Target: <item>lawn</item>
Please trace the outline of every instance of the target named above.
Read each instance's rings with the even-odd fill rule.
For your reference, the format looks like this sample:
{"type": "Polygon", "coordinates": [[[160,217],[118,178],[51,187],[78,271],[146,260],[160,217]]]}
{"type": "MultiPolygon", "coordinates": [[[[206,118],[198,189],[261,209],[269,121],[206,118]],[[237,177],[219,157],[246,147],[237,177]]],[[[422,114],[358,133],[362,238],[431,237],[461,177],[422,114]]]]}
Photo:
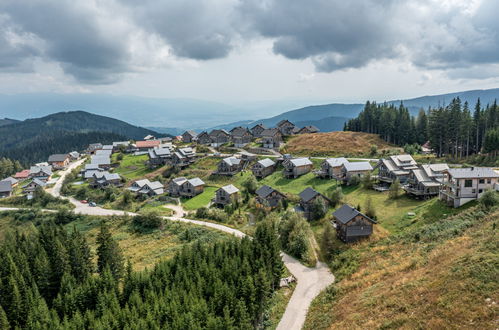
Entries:
{"type": "Polygon", "coordinates": [[[219,187],[217,187],[209,186],[205,187],[204,192],[192,198],[188,199],[182,199],[182,203],[183,207],[187,210],[195,210],[202,207],[206,207],[210,202],[213,199],[215,192],[218,188],[219,187]]]}
{"type": "Polygon", "coordinates": [[[311,187],[322,193],[326,193],[334,189],[337,185],[335,180],[322,179],[316,178],[313,173],[309,173],[298,178],[294,179],[288,179],[283,177],[281,170],[277,170],[277,171],[263,179],[258,182],[260,186],[264,185],[268,185],[284,193],[298,194],[306,188],[311,187]]]}
{"type": "Polygon", "coordinates": [[[154,169],[149,169],[145,164],[148,159],[148,155],[141,155],[137,156],[126,154],[120,162],[120,164],[114,171],[114,173],[117,173],[129,180],[133,180],[141,178],[155,171],[154,169]]]}

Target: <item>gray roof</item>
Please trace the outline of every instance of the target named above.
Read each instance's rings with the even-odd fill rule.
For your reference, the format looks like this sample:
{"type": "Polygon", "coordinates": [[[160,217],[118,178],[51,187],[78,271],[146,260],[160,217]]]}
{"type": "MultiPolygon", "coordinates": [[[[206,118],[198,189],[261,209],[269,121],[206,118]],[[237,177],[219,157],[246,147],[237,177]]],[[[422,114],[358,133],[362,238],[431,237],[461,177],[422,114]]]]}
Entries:
{"type": "Polygon", "coordinates": [[[260,123],[255,125],[250,129],[252,130],[257,127],[262,127],[260,128],[266,129],[266,126],[262,123],[260,123]]]}
{"type": "Polygon", "coordinates": [[[374,170],[369,162],[347,162],[343,164],[343,165],[348,172],[355,171],[369,171],[374,170]]]}
{"type": "Polygon", "coordinates": [[[98,165],[98,164],[93,163],[95,164],[85,164],[84,170],[86,171],[89,170],[100,170],[99,166],[98,165]]]}
{"type": "Polygon", "coordinates": [[[188,181],[191,185],[195,187],[205,185],[205,183],[199,178],[192,178],[194,179],[189,179],[188,181]]]}
{"type": "Polygon", "coordinates": [[[256,194],[261,197],[264,198],[265,198],[275,191],[279,192],[278,191],[271,187],[267,185],[265,185],[256,190],[256,194]]]}
{"type": "Polygon", "coordinates": [[[241,137],[245,135],[246,134],[251,134],[248,130],[247,128],[240,126],[238,127],[233,128],[230,132],[232,136],[236,136],[241,137]]]}
{"type": "Polygon", "coordinates": [[[103,145],[102,149],[105,150],[112,150],[113,149],[113,145],[103,145]]]}
{"type": "Polygon", "coordinates": [[[194,131],[192,130],[188,130],[186,131],[185,131],[183,135],[186,134],[190,135],[192,137],[196,137],[197,135],[198,134],[194,131]]]}
{"type": "Polygon", "coordinates": [[[106,149],[100,149],[102,150],[97,150],[95,153],[96,156],[110,156],[112,154],[112,150],[106,149]]]}
{"type": "Polygon", "coordinates": [[[30,174],[38,173],[38,172],[42,171],[48,175],[52,175],[52,170],[51,166],[31,166],[30,169],[30,174]]]}
{"type": "Polygon", "coordinates": [[[310,187],[307,187],[306,189],[299,193],[299,198],[305,202],[307,202],[311,200],[318,195],[322,195],[314,189],[310,187]]]}
{"type": "Polygon", "coordinates": [[[347,204],[343,204],[339,209],[334,212],[333,211],[333,215],[340,223],[345,224],[347,223],[354,218],[359,214],[371,221],[371,222],[375,223],[377,222],[368,217],[354,208],[347,204]]]}
{"type": "Polygon", "coordinates": [[[231,166],[234,165],[239,165],[241,163],[241,159],[234,157],[226,157],[228,158],[224,158],[223,161],[224,162],[231,166]]]}
{"type": "Polygon", "coordinates": [[[92,156],[91,159],[91,163],[94,164],[102,164],[107,165],[111,163],[110,157],[105,155],[101,155],[97,156],[92,156]]]}
{"type": "Polygon", "coordinates": [[[54,155],[50,155],[48,159],[48,162],[61,162],[65,161],[68,157],[68,154],[52,154],[54,155]]]}
{"type": "Polygon", "coordinates": [[[447,164],[443,163],[441,164],[434,164],[422,165],[421,167],[429,177],[436,177],[443,176],[443,171],[448,170],[449,168],[447,164]]]}
{"type": "Polygon", "coordinates": [[[117,147],[122,145],[125,146],[129,146],[130,144],[130,142],[128,141],[116,141],[118,142],[114,142],[112,143],[113,147],[117,147]]]}
{"type": "Polygon", "coordinates": [[[78,158],[80,157],[80,153],[77,152],[77,151],[73,151],[69,153],[70,156],[74,158],[78,158]]]}
{"type": "Polygon", "coordinates": [[[313,164],[310,160],[309,158],[297,158],[295,159],[291,159],[290,162],[295,166],[300,166],[311,165],[313,164]]]}
{"type": "Polygon", "coordinates": [[[12,190],[12,186],[10,182],[8,181],[0,181],[0,192],[11,192],[12,190]]]}
{"type": "Polygon", "coordinates": [[[32,180],[32,184],[33,183],[41,187],[43,187],[47,185],[47,183],[43,181],[36,178],[32,180]]]}
{"type": "Polygon", "coordinates": [[[316,126],[312,125],[307,125],[309,126],[306,126],[300,129],[300,131],[306,129],[311,131],[312,132],[318,132],[320,131],[316,126]]]}
{"type": "Polygon", "coordinates": [[[264,167],[264,168],[272,166],[276,165],[275,164],[275,162],[269,158],[264,158],[266,159],[260,160],[257,162],[264,167]]]}
{"type": "Polygon", "coordinates": [[[153,181],[155,182],[151,182],[147,183],[147,185],[151,190],[155,190],[164,188],[163,184],[162,183],[158,181],[153,181]]]}
{"type": "Polygon", "coordinates": [[[470,168],[457,168],[449,169],[448,172],[452,177],[457,179],[462,178],[495,178],[499,177],[499,172],[494,170],[493,168],[483,167],[472,167],[470,168]]]}
{"type": "Polygon", "coordinates": [[[343,157],[338,157],[340,158],[329,158],[325,160],[331,167],[338,167],[345,163],[349,162],[348,161],[347,159],[343,157]]]}
{"type": "Polygon", "coordinates": [[[18,184],[18,180],[12,177],[8,177],[4,179],[0,181],[0,182],[4,182],[4,181],[8,182],[12,185],[16,184],[17,182],[18,184]]]}
{"type": "Polygon", "coordinates": [[[231,194],[233,194],[239,192],[239,189],[233,185],[231,184],[225,186],[220,188],[230,195],[231,194]]]}
{"type": "Polygon", "coordinates": [[[172,182],[177,183],[175,184],[180,185],[187,181],[188,180],[184,177],[180,177],[172,179],[172,182]]]}
{"type": "Polygon", "coordinates": [[[261,136],[264,137],[272,137],[281,133],[280,132],[277,128],[271,128],[269,129],[265,129],[261,132],[261,136]]]}

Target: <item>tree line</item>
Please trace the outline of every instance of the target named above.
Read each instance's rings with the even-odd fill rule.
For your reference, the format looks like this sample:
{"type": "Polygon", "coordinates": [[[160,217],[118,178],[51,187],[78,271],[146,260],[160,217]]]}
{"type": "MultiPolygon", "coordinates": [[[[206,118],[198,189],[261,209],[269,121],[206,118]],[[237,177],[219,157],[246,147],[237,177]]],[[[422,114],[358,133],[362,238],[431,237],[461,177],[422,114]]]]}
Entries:
{"type": "Polygon", "coordinates": [[[13,175],[17,172],[22,171],[23,167],[19,161],[10,159],[8,158],[3,157],[1,158],[0,159],[0,180],[8,177],[13,175]]]}
{"type": "Polygon", "coordinates": [[[250,329],[262,326],[271,295],[278,287],[283,268],[279,250],[276,225],[270,221],[264,221],[257,227],[254,239],[234,239],[208,244],[197,243],[184,249],[170,260],[158,263],[151,271],[134,272],[130,263],[126,263],[117,242],[113,240],[106,224],[102,223],[97,240],[97,266],[93,262],[93,256],[84,235],[74,229],[69,232],[52,221],[44,221],[35,234],[16,234],[6,238],[0,247],[0,328],[67,329],[142,329],[149,328],[182,329],[250,329]]]}
{"type": "Polygon", "coordinates": [[[462,103],[459,98],[454,98],[447,106],[431,107],[427,110],[421,109],[417,116],[411,116],[409,109],[402,104],[398,106],[386,103],[380,104],[368,101],[359,116],[345,123],[344,130],[379,134],[386,142],[401,146],[415,144],[421,145],[429,141],[431,147],[438,156],[450,156],[456,158],[460,158],[479,153],[497,153],[499,149],[499,107],[495,101],[492,105],[482,106],[479,98],[473,108],[466,102],[462,103]]]}

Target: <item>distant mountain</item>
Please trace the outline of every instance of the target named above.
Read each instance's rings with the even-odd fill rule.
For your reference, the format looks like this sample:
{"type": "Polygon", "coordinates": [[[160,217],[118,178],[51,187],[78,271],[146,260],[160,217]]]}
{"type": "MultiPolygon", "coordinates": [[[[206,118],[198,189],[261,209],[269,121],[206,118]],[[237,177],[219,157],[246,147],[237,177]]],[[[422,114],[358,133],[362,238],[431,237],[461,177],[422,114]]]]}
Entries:
{"type": "Polygon", "coordinates": [[[50,154],[69,152],[73,150],[81,150],[90,143],[100,142],[105,143],[110,143],[114,141],[128,139],[140,139],[149,134],[158,135],[154,131],[131,125],[122,121],[81,111],[58,113],[35,119],[29,119],[0,127],[0,155],[10,158],[19,160],[25,164],[29,164],[38,161],[45,161],[50,154]]]}
{"type": "Polygon", "coordinates": [[[318,128],[321,132],[342,131],[345,123],[351,118],[339,117],[326,117],[328,118],[323,118],[319,120],[314,120],[298,121],[293,123],[299,127],[303,127],[307,126],[312,125],[318,128]]]}
{"type": "Polygon", "coordinates": [[[0,126],[2,126],[9,125],[20,121],[14,119],[4,118],[5,119],[0,119],[0,126]]]}

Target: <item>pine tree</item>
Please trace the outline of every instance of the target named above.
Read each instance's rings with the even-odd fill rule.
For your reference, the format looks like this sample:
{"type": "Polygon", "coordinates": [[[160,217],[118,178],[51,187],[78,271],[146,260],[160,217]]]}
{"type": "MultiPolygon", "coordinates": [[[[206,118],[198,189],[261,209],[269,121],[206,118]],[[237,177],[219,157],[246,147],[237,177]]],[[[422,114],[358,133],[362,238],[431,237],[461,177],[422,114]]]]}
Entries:
{"type": "Polygon", "coordinates": [[[0,304],[0,329],[10,329],[9,320],[8,322],[7,316],[4,310],[0,304]]]}
{"type": "Polygon", "coordinates": [[[399,196],[401,187],[399,179],[397,178],[391,185],[389,189],[389,197],[392,199],[397,199],[399,196]]]}
{"type": "Polygon", "coordinates": [[[121,250],[117,242],[113,240],[110,232],[108,227],[102,221],[99,234],[97,237],[96,241],[98,245],[97,250],[98,261],[97,264],[99,273],[102,274],[107,266],[111,272],[116,279],[120,279],[122,277],[124,269],[124,258],[122,254],[121,250]]]}

